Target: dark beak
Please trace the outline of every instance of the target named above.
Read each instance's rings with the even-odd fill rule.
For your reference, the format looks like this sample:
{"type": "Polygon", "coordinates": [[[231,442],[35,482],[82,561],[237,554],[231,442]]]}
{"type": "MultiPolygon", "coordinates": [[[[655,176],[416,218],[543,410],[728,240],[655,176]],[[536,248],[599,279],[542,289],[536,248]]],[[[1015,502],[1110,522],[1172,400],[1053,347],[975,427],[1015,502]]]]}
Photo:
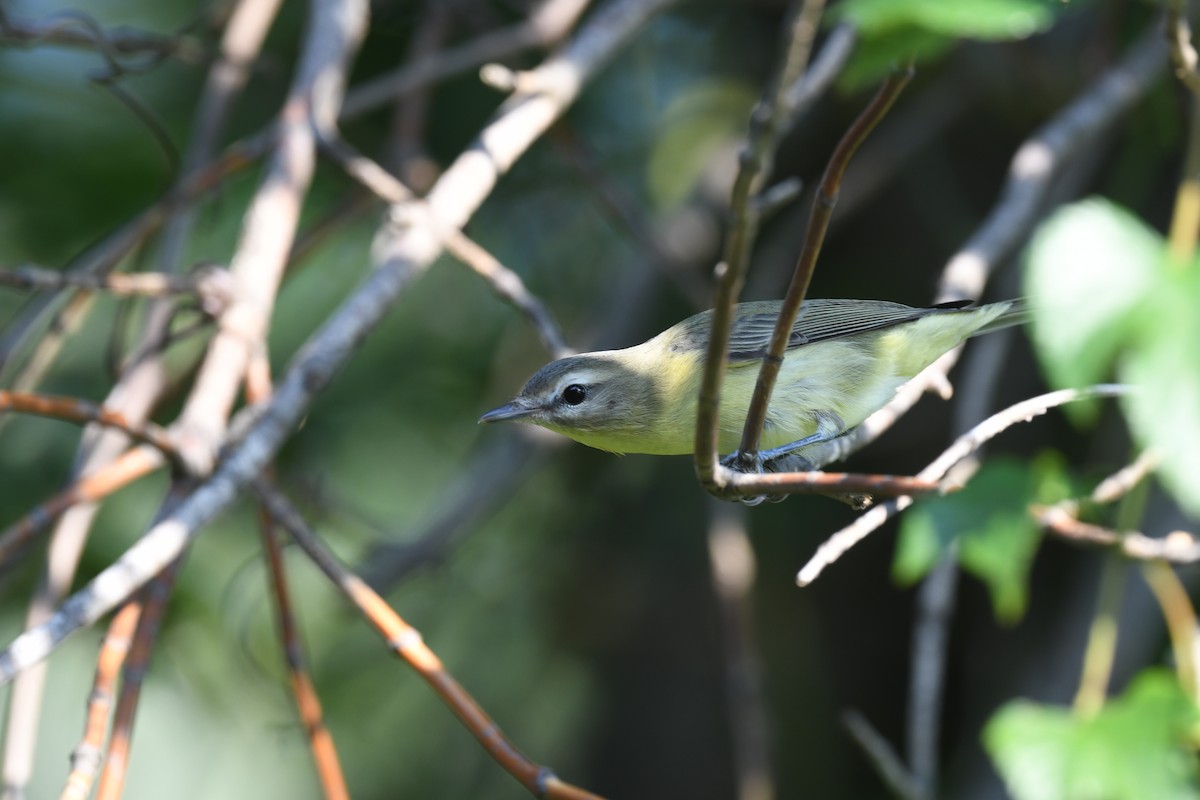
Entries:
{"type": "Polygon", "coordinates": [[[479,418],[478,423],[489,423],[520,419],[528,416],[538,410],[519,397],[510,402],[487,412],[479,418]]]}

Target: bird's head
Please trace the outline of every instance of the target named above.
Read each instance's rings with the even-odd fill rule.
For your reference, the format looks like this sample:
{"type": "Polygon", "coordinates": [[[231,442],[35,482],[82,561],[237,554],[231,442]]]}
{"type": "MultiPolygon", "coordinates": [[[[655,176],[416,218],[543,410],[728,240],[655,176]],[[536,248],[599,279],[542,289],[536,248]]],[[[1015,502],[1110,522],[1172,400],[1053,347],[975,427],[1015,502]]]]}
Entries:
{"type": "Polygon", "coordinates": [[[657,415],[663,401],[650,376],[636,368],[626,350],[570,356],[550,363],[533,375],[513,400],[484,414],[479,421],[485,423],[515,420],[539,425],[563,434],[589,445],[619,452],[627,452],[604,438],[608,434],[625,434],[644,429],[657,415]]]}

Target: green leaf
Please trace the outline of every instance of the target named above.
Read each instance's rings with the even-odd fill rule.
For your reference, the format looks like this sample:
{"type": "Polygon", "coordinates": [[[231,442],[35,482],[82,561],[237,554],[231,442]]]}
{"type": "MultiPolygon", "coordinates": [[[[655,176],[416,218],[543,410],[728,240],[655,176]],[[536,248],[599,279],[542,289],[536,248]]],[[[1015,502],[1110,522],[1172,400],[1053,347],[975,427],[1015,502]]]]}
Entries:
{"type": "Polygon", "coordinates": [[[1124,399],[1123,406],[1136,440],[1145,447],[1153,448],[1161,457],[1159,476],[1183,508],[1192,515],[1200,518],[1200,269],[1193,268],[1187,273],[1165,275],[1145,313],[1136,317],[1137,344],[1126,352],[1119,365],[1120,378],[1135,385],[1138,391],[1124,399]]]}
{"type": "Polygon", "coordinates": [[[871,37],[903,27],[913,27],[947,36],[992,40],[1019,39],[1047,29],[1053,22],[1056,10],[1062,4],[1040,0],[896,0],[846,0],[839,8],[839,17],[856,23],[864,36],[871,37]]]}
{"type": "MultiPolygon", "coordinates": [[[[1041,226],[1028,251],[1025,262],[1025,287],[1033,312],[1032,337],[1051,383],[1061,388],[1091,384],[1108,376],[1116,353],[1128,342],[1131,328],[1163,262],[1163,240],[1132,214],[1105,200],[1094,198],[1063,207],[1041,226]]],[[[1071,405],[1077,408],[1089,408],[1094,416],[1095,406],[1071,405]]]]}
{"type": "Polygon", "coordinates": [[[952,38],[915,27],[906,26],[897,29],[881,31],[866,42],[857,47],[838,78],[839,90],[850,92],[875,84],[899,65],[910,63],[918,64],[936,59],[952,48],[955,42],[952,38]]]}
{"type": "Polygon", "coordinates": [[[902,520],[892,576],[901,584],[910,584],[922,578],[954,543],[958,544],[958,559],[962,566],[988,585],[997,618],[1004,622],[1015,622],[1024,614],[1028,598],[1028,572],[1040,538],[1040,530],[1027,513],[1030,502],[1054,502],[1070,494],[1070,486],[1059,459],[1046,456],[1029,465],[1013,460],[998,459],[987,464],[959,493],[920,501],[902,520]]]}
{"type": "Polygon", "coordinates": [[[1137,677],[1122,697],[1111,702],[1093,718],[1082,718],[1065,709],[1023,701],[1010,702],[994,715],[984,730],[983,743],[1015,800],[1194,800],[1200,797],[1195,755],[1188,738],[1200,718],[1196,705],[1183,693],[1174,675],[1164,670],[1151,668],[1137,677]]]}

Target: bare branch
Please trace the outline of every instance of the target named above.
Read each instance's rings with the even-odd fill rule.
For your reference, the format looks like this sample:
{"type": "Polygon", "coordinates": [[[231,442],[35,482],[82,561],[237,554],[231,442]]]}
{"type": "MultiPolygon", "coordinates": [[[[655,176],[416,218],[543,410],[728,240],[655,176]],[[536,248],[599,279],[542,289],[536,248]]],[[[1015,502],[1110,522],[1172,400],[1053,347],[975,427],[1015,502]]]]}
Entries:
{"type": "Polygon", "coordinates": [[[903,763],[886,739],[879,733],[861,713],[853,709],[844,710],[841,718],[843,726],[860,747],[877,772],[895,796],[904,800],[918,800],[921,796],[903,763]]]}
{"type": "Polygon", "coordinates": [[[77,10],[59,12],[43,20],[20,19],[0,9],[0,39],[28,46],[53,45],[97,50],[110,62],[122,56],[147,55],[160,59],[169,57],[192,63],[203,61],[208,56],[202,43],[194,37],[175,34],[162,34],[125,27],[105,28],[92,17],[77,10]]]}
{"type": "MultiPolygon", "coordinates": [[[[448,252],[483,278],[497,295],[508,302],[524,315],[534,327],[546,348],[555,360],[573,352],[566,344],[564,336],[550,311],[526,286],[520,276],[501,262],[485,249],[456,228],[440,229],[436,232],[448,252]]],[[[347,173],[382,200],[393,205],[402,205],[416,199],[412,191],[383,167],[357,151],[335,132],[321,131],[321,142],[323,150],[336,160],[347,173]]]]}
{"type": "MultiPolygon", "coordinates": [[[[1067,389],[1048,393],[1017,403],[985,420],[960,437],[936,459],[918,473],[917,478],[932,482],[941,481],[953,467],[966,459],[986,442],[1016,424],[1029,421],[1053,408],[1067,403],[1091,398],[1120,396],[1128,393],[1129,388],[1123,385],[1103,384],[1081,389],[1067,389]]],[[[869,510],[848,526],[838,531],[823,543],[797,576],[797,583],[802,587],[812,583],[824,569],[895,514],[912,504],[912,497],[900,497],[869,510]]]]}
{"type": "Polygon", "coordinates": [[[826,168],[814,200],[803,247],[782,305],[767,352],[764,356],[748,411],[739,448],[742,453],[751,453],[757,450],[766,419],[767,409],[784,357],[795,321],[807,291],[839,193],[842,177],[854,154],[886,114],[914,74],[910,67],[888,77],[867,106],[839,142],[826,168]]]}
{"type": "Polygon", "coordinates": [[[154,423],[135,423],[128,420],[119,412],[76,398],[11,392],[0,390],[0,412],[11,411],[39,416],[81,424],[91,423],[118,430],[133,439],[153,446],[172,459],[178,459],[180,455],[169,433],[154,423]]]}
{"type": "Polygon", "coordinates": [[[355,87],[347,96],[343,109],[344,119],[351,119],[392,101],[403,94],[528,49],[550,45],[565,37],[587,6],[589,0],[544,0],[527,19],[506,28],[490,32],[456,47],[447,49],[431,57],[407,64],[393,72],[376,77],[355,87]]]}
{"type": "Polygon", "coordinates": [[[793,15],[785,44],[786,49],[770,86],[751,114],[750,126],[740,156],[740,168],[732,190],[730,230],[727,235],[724,260],[715,269],[717,284],[703,376],[699,392],[694,451],[694,462],[699,481],[710,492],[719,491],[728,483],[730,471],[718,463],[720,390],[723,382],[733,312],[742,288],[758,227],[757,206],[752,200],[761,190],[769,174],[775,151],[786,127],[787,91],[802,80],[824,4],[823,0],[804,0],[793,15]]]}
{"type": "Polygon", "coordinates": [[[114,711],[107,754],[97,783],[96,800],[120,800],[124,787],[132,741],[133,727],[144,683],[167,604],[181,565],[181,559],[176,559],[142,590],[139,601],[141,609],[128,655],[122,666],[121,687],[114,711]]]}
{"type": "Polygon", "coordinates": [[[48,500],[41,503],[20,519],[0,531],[0,574],[8,569],[17,554],[21,552],[36,535],[71,507],[81,503],[93,503],[164,465],[166,460],[159,450],[147,446],[130,450],[96,473],[86,476],[48,500]]]}
{"type": "Polygon", "coordinates": [[[281,543],[276,531],[274,517],[264,508],[260,508],[259,526],[269,573],[269,578],[281,648],[298,714],[303,725],[325,800],[349,800],[349,794],[333,738],[325,723],[321,704],[307,666],[307,660],[293,609],[281,543]]]}
{"type": "Polygon", "coordinates": [[[111,710],[114,702],[118,677],[129,651],[142,609],[141,602],[132,601],[122,606],[112,620],[100,648],[94,680],[88,701],[84,736],[71,755],[71,768],[59,800],[88,800],[101,762],[111,710]]]}
{"type": "MultiPolygon", "coordinates": [[[[981,226],[945,266],[934,302],[980,298],[990,273],[1016,250],[1043,215],[1045,200],[1051,187],[1077,154],[1101,137],[1145,94],[1165,65],[1165,44],[1151,31],[1130,49],[1123,60],[1100,77],[1068,106],[1023,143],[1013,158],[1000,199],[981,226]]],[[[819,466],[842,460],[876,439],[913,406],[931,386],[944,383],[946,374],[956,362],[961,349],[950,351],[899,390],[891,402],[846,435],[806,448],[805,456],[819,466]]]]}
{"type": "Polygon", "coordinates": [[[1080,521],[1067,510],[1058,506],[1035,506],[1030,509],[1034,519],[1050,533],[1073,542],[1116,548],[1123,556],[1137,560],[1162,560],[1179,564],[1200,562],[1200,539],[1195,534],[1184,531],[1174,531],[1162,537],[1151,537],[1137,531],[1119,532],[1100,526],[1080,521]]]}
{"type": "Polygon", "coordinates": [[[591,794],[562,782],[550,771],[530,761],[505,736],[496,724],[445,668],[442,662],[423,641],[420,633],[405,621],[359,577],[344,567],[311,529],[288,500],[269,482],[260,478],[252,483],[254,490],[265,506],[317,566],[381,635],[389,647],[418,673],[450,708],[493,758],[535,797],[596,798],[591,794]]]}
{"type": "MultiPolygon", "coordinates": [[[[226,508],[240,491],[265,468],[318,394],[382,319],[409,281],[431,264],[439,252],[437,237],[427,222],[408,226],[399,237],[392,230],[380,235],[378,266],[296,355],[269,403],[246,411],[234,420],[233,430],[246,430],[228,449],[227,454],[212,475],[124,554],[77,593],[65,601],[53,617],[19,635],[0,655],[0,685],[11,680],[16,673],[47,656],[64,638],[109,611],[179,555],[199,529],[226,508]]],[[[430,204],[444,224],[461,226],[493,188],[496,179],[576,97],[580,88],[653,14],[667,6],[671,0],[617,0],[592,17],[576,39],[543,66],[554,74],[547,82],[556,89],[533,97],[510,99],[501,115],[485,129],[482,140],[445,173],[432,194],[430,204]]],[[[418,203],[408,207],[416,222],[431,209],[418,203]]]]}
{"type": "Polygon", "coordinates": [[[233,289],[228,271],[215,265],[204,265],[184,276],[165,273],[116,273],[102,274],[65,272],[26,265],[12,270],[0,270],[0,284],[20,289],[57,290],[70,287],[91,291],[103,291],[122,297],[136,296],[161,297],[177,294],[192,294],[198,296],[202,308],[209,314],[219,314],[230,301],[233,289]]]}

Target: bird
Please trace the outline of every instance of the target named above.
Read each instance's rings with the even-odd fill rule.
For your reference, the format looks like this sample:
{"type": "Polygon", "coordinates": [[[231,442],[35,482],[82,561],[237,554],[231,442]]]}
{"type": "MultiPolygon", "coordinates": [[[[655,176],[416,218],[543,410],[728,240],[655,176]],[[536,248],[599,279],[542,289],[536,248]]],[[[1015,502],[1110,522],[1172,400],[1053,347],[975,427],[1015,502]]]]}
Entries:
{"type": "MultiPolygon", "coordinates": [[[[955,301],[924,308],[881,300],[811,299],[804,301],[794,322],[765,418],[758,464],[850,432],[891,399],[896,390],[949,350],[973,336],[1024,322],[1027,306],[1020,298],[977,306],[968,301],[955,301]]],[[[542,426],[590,447],[619,454],[685,455],[694,451],[698,397],[714,313],[710,310],[691,316],[641,344],[622,349],[588,352],[557,359],[539,369],[512,400],[480,416],[479,423],[515,421],[542,426]]],[[[735,304],[727,354],[727,367],[720,397],[718,448],[734,460],[761,363],[766,353],[782,304],[779,300],[735,304]]]]}

